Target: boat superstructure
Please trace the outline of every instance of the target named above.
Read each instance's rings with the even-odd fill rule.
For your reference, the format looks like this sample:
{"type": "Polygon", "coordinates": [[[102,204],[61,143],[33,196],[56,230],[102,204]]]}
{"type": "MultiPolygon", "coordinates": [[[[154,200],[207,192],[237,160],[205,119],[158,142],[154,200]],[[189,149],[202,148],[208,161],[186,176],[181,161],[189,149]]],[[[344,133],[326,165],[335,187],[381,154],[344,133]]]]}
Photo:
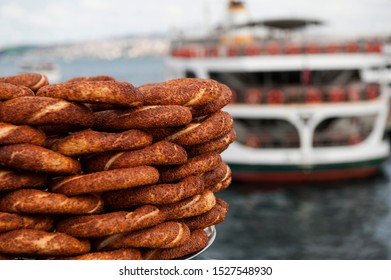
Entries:
{"type": "MultiPolygon", "coordinates": [[[[320,20],[292,18],[245,22],[240,20],[230,22],[228,26],[219,27],[210,36],[194,39],[184,39],[173,41],[171,52],[167,60],[167,78],[190,77],[215,79],[228,85],[233,91],[233,102],[224,109],[234,117],[237,139],[222,155],[233,171],[233,177],[239,180],[276,181],[330,180],[365,177],[376,173],[389,154],[389,143],[385,136],[388,111],[388,93],[383,71],[385,64],[383,49],[384,42],[378,38],[368,38],[336,40],[307,38],[302,34],[306,26],[322,24],[320,20]],[[251,30],[255,28],[267,29],[261,36],[251,30]],[[245,28],[243,32],[237,31],[245,28]]],[[[229,9],[242,9],[243,1],[229,1],[229,9]]]]}

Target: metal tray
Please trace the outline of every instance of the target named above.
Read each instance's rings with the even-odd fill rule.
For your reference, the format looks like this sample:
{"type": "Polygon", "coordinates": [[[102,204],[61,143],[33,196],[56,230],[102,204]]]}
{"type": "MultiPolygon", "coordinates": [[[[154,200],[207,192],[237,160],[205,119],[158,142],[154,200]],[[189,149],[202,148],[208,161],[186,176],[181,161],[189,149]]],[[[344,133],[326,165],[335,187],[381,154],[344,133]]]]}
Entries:
{"type": "Polygon", "coordinates": [[[187,256],[184,258],[182,259],[186,260],[190,260],[193,259],[197,256],[204,252],[207,248],[211,246],[214,241],[216,237],[216,231],[215,226],[211,226],[206,228],[203,230],[207,233],[208,237],[208,242],[206,246],[204,248],[197,252],[187,256]]]}

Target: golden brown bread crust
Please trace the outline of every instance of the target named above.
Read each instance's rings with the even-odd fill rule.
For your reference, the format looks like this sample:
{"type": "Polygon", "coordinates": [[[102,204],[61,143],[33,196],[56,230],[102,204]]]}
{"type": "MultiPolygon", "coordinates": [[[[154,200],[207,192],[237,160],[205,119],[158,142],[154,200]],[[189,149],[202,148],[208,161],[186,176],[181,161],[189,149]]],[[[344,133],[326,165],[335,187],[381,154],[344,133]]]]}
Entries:
{"type": "Polygon", "coordinates": [[[204,213],[208,211],[214,207],[216,203],[216,198],[214,194],[210,190],[206,190],[201,193],[174,203],[162,205],[159,206],[159,209],[166,214],[166,220],[175,220],[199,215],[204,213]]]}
{"type": "Polygon", "coordinates": [[[125,209],[131,206],[150,204],[156,205],[165,204],[176,202],[188,197],[201,193],[204,189],[202,179],[197,176],[190,176],[177,183],[173,184],[160,184],[127,189],[118,191],[108,192],[102,195],[105,205],[109,209],[125,209]]]}
{"type": "Polygon", "coordinates": [[[174,143],[166,141],[160,141],[142,149],[131,151],[126,151],[115,153],[107,153],[89,157],[83,163],[83,169],[87,172],[94,172],[103,170],[107,170],[145,165],[171,165],[184,164],[187,160],[187,153],[183,147],[174,143]]]}
{"type": "Polygon", "coordinates": [[[218,183],[212,186],[209,186],[206,188],[215,193],[227,189],[230,185],[232,181],[232,177],[230,175],[229,177],[218,183]]]}
{"type": "MultiPolygon", "coordinates": [[[[53,150],[68,156],[77,156],[108,151],[117,151],[139,149],[147,146],[152,143],[152,136],[147,133],[140,130],[135,130],[135,129],[117,133],[98,132],[90,129],[76,132],[66,137],[54,142],[50,147],[53,150]]],[[[0,134],[1,132],[1,125],[0,127],[0,134]]]]}
{"type": "Polygon", "coordinates": [[[90,238],[95,237],[102,237],[110,235],[138,230],[152,226],[161,223],[165,220],[165,215],[157,207],[149,205],[144,205],[131,212],[127,212],[123,211],[119,212],[114,212],[95,215],[76,216],[61,220],[57,225],[56,231],[63,232],[76,237],[86,237],[90,238]]]}
{"type": "Polygon", "coordinates": [[[205,188],[213,187],[214,186],[220,182],[221,182],[231,177],[232,173],[231,169],[230,169],[229,165],[224,162],[221,162],[216,168],[210,171],[204,173],[200,175],[201,178],[203,182],[205,188]]]}
{"type": "Polygon", "coordinates": [[[203,154],[199,156],[191,158],[185,163],[181,165],[177,166],[161,167],[159,171],[160,171],[160,182],[174,182],[182,179],[189,176],[194,175],[198,175],[211,170],[215,168],[221,163],[222,159],[219,153],[213,152],[207,154],[203,154]]]}
{"type": "Polygon", "coordinates": [[[185,126],[177,132],[165,138],[166,140],[171,141],[177,143],[181,145],[194,145],[204,143],[221,136],[225,135],[233,129],[233,120],[229,113],[223,111],[219,111],[211,115],[201,119],[199,122],[194,120],[189,124],[185,126]]]}
{"type": "Polygon", "coordinates": [[[194,78],[181,78],[158,83],[154,83],[142,85],[138,88],[144,96],[144,105],[175,105],[192,106],[201,105],[210,102],[218,97],[221,93],[222,89],[219,83],[213,80],[194,78]]]}
{"type": "Polygon", "coordinates": [[[34,92],[30,89],[28,87],[15,85],[10,83],[0,82],[0,101],[2,101],[12,99],[17,97],[26,96],[34,96],[34,92]]]}
{"type": "Polygon", "coordinates": [[[61,256],[66,256],[77,255],[89,252],[90,248],[90,244],[88,240],[79,240],[73,237],[63,233],[51,232],[51,233],[39,230],[29,229],[21,229],[0,234],[0,252],[8,254],[29,255],[61,256]]]}
{"type": "Polygon", "coordinates": [[[15,76],[0,77],[0,82],[10,83],[11,84],[23,86],[30,88],[33,92],[37,91],[40,87],[47,85],[49,82],[46,76],[36,73],[24,73],[26,74],[13,75],[15,76]]]}
{"type": "Polygon", "coordinates": [[[215,225],[224,221],[226,217],[226,215],[228,211],[229,206],[227,202],[220,198],[216,198],[216,204],[213,208],[206,212],[200,215],[181,219],[179,221],[184,223],[188,226],[191,231],[193,231],[197,229],[203,229],[210,226],[215,225]]]}
{"type": "Polygon", "coordinates": [[[74,101],[90,103],[97,103],[112,104],[120,106],[131,107],[143,105],[143,96],[133,85],[127,82],[121,82],[113,80],[108,80],[104,81],[100,80],[96,81],[86,80],[76,82],[70,82],[59,84],[48,85],[41,88],[37,91],[37,96],[42,96],[60,98],[70,101],[74,101]]]}
{"type": "Polygon", "coordinates": [[[189,157],[192,157],[207,153],[213,152],[217,152],[220,153],[227,149],[231,143],[235,141],[236,139],[236,132],[233,128],[231,131],[224,135],[220,137],[216,138],[204,143],[196,145],[184,146],[187,152],[189,157]]]}
{"type": "Polygon", "coordinates": [[[117,130],[142,129],[160,127],[178,126],[190,123],[192,118],[190,110],[188,107],[175,105],[166,105],[164,106],[143,106],[132,109],[114,110],[94,112],[95,122],[93,127],[97,130],[117,130]]]}
{"type": "Polygon", "coordinates": [[[13,230],[26,228],[30,229],[34,229],[48,231],[52,230],[54,227],[54,218],[50,216],[25,215],[19,214],[14,213],[0,212],[0,232],[4,232],[13,230]]]}
{"type": "Polygon", "coordinates": [[[43,145],[45,142],[46,134],[41,131],[32,127],[25,125],[18,126],[8,123],[0,122],[0,145],[27,143],[38,145],[43,145]]]}
{"type": "Polygon", "coordinates": [[[96,245],[97,250],[110,250],[122,248],[170,248],[181,245],[189,239],[190,235],[190,230],[185,224],[173,221],[161,223],[152,227],[128,233],[114,235],[100,240],[96,245]]]}
{"type": "Polygon", "coordinates": [[[141,252],[137,249],[128,248],[126,249],[120,249],[111,251],[101,252],[96,252],[88,253],[72,257],[65,258],[65,260],[142,260],[141,252]]]}
{"type": "Polygon", "coordinates": [[[90,81],[114,81],[115,79],[114,77],[106,75],[98,75],[96,76],[85,76],[75,77],[68,80],[65,82],[73,82],[90,81]]]}
{"type": "Polygon", "coordinates": [[[0,198],[0,211],[15,213],[47,214],[89,214],[98,213],[103,210],[103,201],[98,195],[83,195],[72,197],[68,197],[64,195],[47,192],[33,189],[23,189],[21,190],[17,190],[9,193],[0,198]]]}
{"type": "Polygon", "coordinates": [[[183,244],[173,248],[163,249],[147,249],[142,252],[142,258],[145,260],[169,260],[181,258],[199,251],[206,247],[208,243],[208,236],[206,232],[202,229],[198,229],[191,232],[191,236],[187,242],[183,244]]]}
{"type": "Polygon", "coordinates": [[[221,93],[216,99],[205,104],[191,107],[191,111],[193,116],[193,118],[212,114],[220,110],[225,106],[231,102],[232,97],[232,93],[231,89],[227,86],[223,84],[219,84],[222,89],[221,93]]]}
{"type": "Polygon", "coordinates": [[[159,173],[156,168],[149,166],[137,166],[137,167],[117,169],[92,173],[83,175],[79,175],[61,178],[53,180],[49,187],[52,192],[61,193],[70,196],[88,193],[98,193],[108,191],[117,190],[141,186],[156,183],[159,179],[159,173]]]}
{"type": "Polygon", "coordinates": [[[71,125],[78,125],[86,127],[90,127],[94,122],[94,116],[90,109],[83,105],[69,102],[61,99],[48,97],[34,96],[27,96],[11,99],[0,104],[0,121],[6,122],[18,125],[37,125],[35,126],[63,124],[71,125]]]}
{"type": "Polygon", "coordinates": [[[46,184],[47,180],[47,176],[45,174],[41,174],[29,172],[23,172],[5,168],[0,167],[0,191],[20,189],[21,188],[38,188],[42,187],[46,184]]]}
{"type": "Polygon", "coordinates": [[[76,174],[81,172],[81,166],[79,161],[48,149],[38,146],[30,144],[15,144],[0,147],[0,165],[27,171],[39,172],[51,174],[64,175],[76,174]]]}

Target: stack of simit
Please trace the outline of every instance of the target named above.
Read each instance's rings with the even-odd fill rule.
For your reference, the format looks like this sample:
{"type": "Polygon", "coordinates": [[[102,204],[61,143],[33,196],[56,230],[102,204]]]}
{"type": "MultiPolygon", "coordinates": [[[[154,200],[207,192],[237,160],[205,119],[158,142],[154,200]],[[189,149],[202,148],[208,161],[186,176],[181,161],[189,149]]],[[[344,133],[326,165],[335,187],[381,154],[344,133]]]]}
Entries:
{"type": "Polygon", "coordinates": [[[231,116],[221,109],[230,102],[231,92],[228,87],[213,80],[184,78],[136,87],[129,83],[118,81],[109,76],[79,77],[60,84],[50,84],[45,76],[33,73],[0,78],[0,243],[0,258],[89,259],[170,259],[183,258],[204,248],[208,242],[206,228],[224,221],[229,205],[215,194],[231,185],[231,169],[222,160],[220,155],[236,137],[231,116]]]}

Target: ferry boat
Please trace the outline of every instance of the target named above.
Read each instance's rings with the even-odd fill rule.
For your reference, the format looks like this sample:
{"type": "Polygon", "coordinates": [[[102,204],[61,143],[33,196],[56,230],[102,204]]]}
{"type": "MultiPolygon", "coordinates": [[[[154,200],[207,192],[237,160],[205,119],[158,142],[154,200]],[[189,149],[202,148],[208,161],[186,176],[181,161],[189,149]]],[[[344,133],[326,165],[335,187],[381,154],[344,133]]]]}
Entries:
{"type": "Polygon", "coordinates": [[[192,77],[214,79],[228,85],[234,94],[233,102],[223,109],[233,116],[237,139],[221,156],[231,166],[234,180],[260,182],[288,182],[323,181],[364,178],[379,172],[391,149],[385,133],[389,108],[387,86],[382,77],[385,64],[383,52],[383,41],[378,38],[367,38],[338,40],[305,36],[305,28],[323,24],[318,19],[288,18],[253,21],[247,21],[244,1],[228,1],[229,16],[226,25],[221,25],[205,37],[173,39],[166,63],[167,78],[192,77]]]}

